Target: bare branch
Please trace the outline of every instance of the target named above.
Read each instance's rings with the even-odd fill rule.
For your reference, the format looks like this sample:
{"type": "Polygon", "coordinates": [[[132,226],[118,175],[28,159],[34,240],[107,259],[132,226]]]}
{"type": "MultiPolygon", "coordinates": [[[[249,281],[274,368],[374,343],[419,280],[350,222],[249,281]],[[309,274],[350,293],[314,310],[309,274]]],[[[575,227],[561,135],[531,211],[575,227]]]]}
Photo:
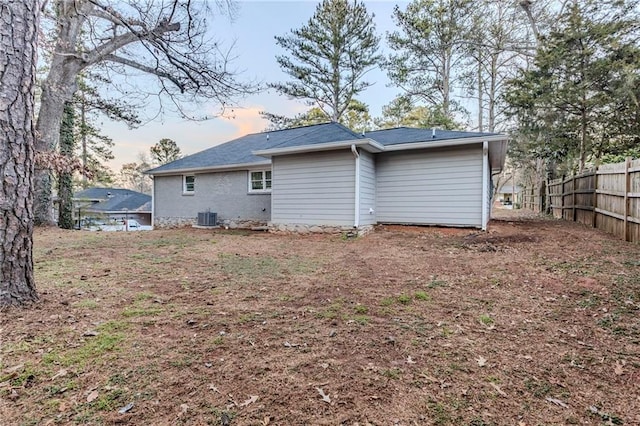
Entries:
{"type": "Polygon", "coordinates": [[[165,78],[171,81],[184,93],[185,88],[183,84],[177,79],[171,75],[156,68],[153,68],[122,57],[115,55],[111,54],[105,56],[104,59],[105,60],[118,63],[132,68],[137,69],[146,73],[155,75],[162,78],[165,78]]]}

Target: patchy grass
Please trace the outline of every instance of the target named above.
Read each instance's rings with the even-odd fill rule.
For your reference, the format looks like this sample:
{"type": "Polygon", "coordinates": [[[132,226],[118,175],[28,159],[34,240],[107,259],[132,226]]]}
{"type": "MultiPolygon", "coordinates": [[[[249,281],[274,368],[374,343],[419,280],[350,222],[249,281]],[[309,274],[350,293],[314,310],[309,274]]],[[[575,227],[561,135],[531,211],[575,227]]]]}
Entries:
{"type": "Polygon", "coordinates": [[[95,334],[88,336],[70,348],[62,347],[52,348],[42,356],[42,360],[45,365],[56,365],[66,367],[71,367],[84,368],[91,364],[103,362],[108,362],[113,359],[114,353],[119,351],[125,338],[124,330],[129,326],[125,323],[115,322],[109,322],[97,327],[95,334]]]}
{"type": "Polygon", "coordinates": [[[58,424],[400,424],[481,426],[511,424],[640,424],[640,401],[633,398],[640,375],[640,287],[640,246],[626,243],[579,225],[533,217],[494,222],[486,234],[476,230],[383,226],[365,237],[343,241],[339,235],[292,236],[240,231],[182,229],[141,233],[95,233],[37,229],[35,235],[35,270],[41,301],[30,309],[8,309],[0,317],[0,423],[21,425],[58,424]],[[117,412],[131,402],[135,406],[125,414],[117,412]],[[331,402],[325,402],[317,389],[321,389],[331,402]]]}
{"type": "Polygon", "coordinates": [[[426,292],[422,291],[418,291],[414,294],[414,298],[417,300],[422,301],[427,301],[431,300],[431,298],[426,292]]]}
{"type": "Polygon", "coordinates": [[[218,256],[217,266],[226,274],[229,279],[246,284],[255,284],[256,280],[265,279],[282,279],[287,276],[305,275],[314,272],[318,266],[314,259],[305,259],[295,256],[285,259],[280,259],[270,256],[245,256],[238,254],[226,253],[220,252],[218,256]]]}
{"type": "Polygon", "coordinates": [[[494,320],[492,317],[487,314],[483,314],[479,316],[479,321],[482,325],[489,326],[493,325],[495,321],[494,320]]]}

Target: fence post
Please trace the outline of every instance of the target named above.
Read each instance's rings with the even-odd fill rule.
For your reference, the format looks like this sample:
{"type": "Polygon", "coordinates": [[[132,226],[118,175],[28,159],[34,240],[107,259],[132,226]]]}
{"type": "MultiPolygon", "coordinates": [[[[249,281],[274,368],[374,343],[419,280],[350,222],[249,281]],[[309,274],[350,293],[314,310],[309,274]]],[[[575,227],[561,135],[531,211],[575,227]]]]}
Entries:
{"type": "Polygon", "coordinates": [[[561,199],[560,218],[564,220],[564,205],[565,207],[564,198],[564,187],[565,175],[563,174],[561,178],[560,187],[560,201],[561,199]]]}
{"type": "Polygon", "coordinates": [[[576,222],[576,197],[575,193],[576,187],[576,176],[573,176],[572,179],[572,221],[576,222]]]}
{"type": "Polygon", "coordinates": [[[597,192],[598,188],[598,172],[599,166],[596,166],[594,170],[593,191],[593,200],[592,202],[593,206],[592,215],[593,213],[592,220],[592,227],[595,228],[597,227],[597,205],[598,196],[597,192]]]}
{"type": "Polygon", "coordinates": [[[629,171],[631,164],[631,157],[627,157],[625,161],[625,167],[624,176],[625,180],[624,195],[624,220],[623,224],[624,240],[626,241],[630,241],[628,229],[628,217],[630,213],[629,210],[629,193],[631,189],[630,186],[630,175],[629,171]]]}

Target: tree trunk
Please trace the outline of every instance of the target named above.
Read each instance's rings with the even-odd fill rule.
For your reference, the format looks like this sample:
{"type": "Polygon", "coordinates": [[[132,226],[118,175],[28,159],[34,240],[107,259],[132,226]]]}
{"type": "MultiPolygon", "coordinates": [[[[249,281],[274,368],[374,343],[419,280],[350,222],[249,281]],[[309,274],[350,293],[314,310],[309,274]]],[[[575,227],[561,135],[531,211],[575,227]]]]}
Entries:
{"type": "Polygon", "coordinates": [[[444,57],[442,73],[442,85],[441,87],[443,99],[442,107],[444,115],[449,118],[453,118],[450,109],[450,86],[451,64],[451,53],[448,51],[444,57]]]}
{"type": "MultiPolygon", "coordinates": [[[[73,172],[69,171],[62,171],[58,177],[58,194],[59,206],[58,227],[65,229],[73,229],[74,225],[73,216],[73,172]]],[[[70,160],[73,158],[75,145],[74,138],[74,110],[71,102],[66,102],[64,108],[64,116],[62,120],[60,132],[60,154],[66,157],[70,160]]]]}
{"type": "Polygon", "coordinates": [[[531,10],[531,4],[532,4],[531,0],[521,0],[520,5],[524,10],[527,16],[531,28],[537,43],[540,38],[538,27],[535,19],[531,10]]]}
{"type": "MultiPolygon", "coordinates": [[[[587,88],[583,87],[581,90],[580,121],[581,119],[579,150],[579,160],[578,173],[582,174],[585,168],[587,156],[588,133],[587,96],[587,88]]],[[[582,55],[580,63],[580,81],[584,83],[587,79],[586,65],[584,55],[582,55]]],[[[584,47],[580,50],[584,52],[584,47]]]]}
{"type": "Polygon", "coordinates": [[[478,106],[478,131],[483,133],[484,126],[483,128],[484,113],[483,96],[484,92],[483,87],[482,64],[482,52],[478,48],[477,55],[477,74],[478,106]]]}
{"type": "MultiPolygon", "coordinates": [[[[90,2],[70,2],[63,6],[60,12],[57,33],[57,41],[47,77],[42,84],[42,91],[39,112],[36,127],[37,142],[36,147],[38,153],[48,153],[54,151],[57,147],[65,102],[70,100],[75,92],[77,87],[76,79],[78,74],[87,64],[74,55],[78,36],[83,22],[93,6],[90,2]]],[[[47,164],[39,161],[35,168],[34,219],[35,225],[54,225],[52,190],[53,186],[52,173],[47,164]]]]}
{"type": "MultiPolygon", "coordinates": [[[[70,100],[76,88],[75,79],[76,74],[68,72],[60,61],[54,60],[51,66],[51,70],[43,84],[40,108],[36,128],[38,137],[36,146],[39,153],[47,153],[55,150],[58,143],[61,124],[65,102],[70,100]]],[[[54,225],[52,191],[53,183],[52,174],[46,164],[39,164],[35,171],[35,179],[34,220],[36,225],[54,225]]]]}
{"type": "Polygon", "coordinates": [[[87,138],[86,107],[86,103],[85,94],[83,90],[81,100],[81,122],[80,127],[81,131],[80,133],[81,137],[82,151],[82,164],[83,168],[82,187],[83,189],[87,189],[88,185],[88,180],[86,170],[88,170],[88,157],[87,138]]]}
{"type": "Polygon", "coordinates": [[[498,54],[493,52],[491,55],[491,73],[490,77],[489,100],[489,104],[488,108],[489,112],[488,127],[488,132],[495,132],[495,113],[497,90],[497,84],[498,64],[497,66],[498,54]]]}
{"type": "Polygon", "coordinates": [[[33,175],[35,144],[35,131],[33,123],[35,96],[35,75],[37,60],[37,43],[40,8],[40,1],[4,1],[0,3],[0,170],[1,177],[0,186],[0,306],[25,304],[37,300],[33,270],[33,175]]]}

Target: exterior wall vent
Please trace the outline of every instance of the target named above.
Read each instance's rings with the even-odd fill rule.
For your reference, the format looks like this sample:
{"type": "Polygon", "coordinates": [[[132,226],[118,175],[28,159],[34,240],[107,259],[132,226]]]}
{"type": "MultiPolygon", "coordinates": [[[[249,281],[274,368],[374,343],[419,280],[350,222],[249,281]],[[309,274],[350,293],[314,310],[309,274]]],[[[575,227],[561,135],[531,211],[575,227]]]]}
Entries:
{"type": "Polygon", "coordinates": [[[197,226],[217,226],[217,213],[213,212],[199,212],[197,216],[197,226]]]}

